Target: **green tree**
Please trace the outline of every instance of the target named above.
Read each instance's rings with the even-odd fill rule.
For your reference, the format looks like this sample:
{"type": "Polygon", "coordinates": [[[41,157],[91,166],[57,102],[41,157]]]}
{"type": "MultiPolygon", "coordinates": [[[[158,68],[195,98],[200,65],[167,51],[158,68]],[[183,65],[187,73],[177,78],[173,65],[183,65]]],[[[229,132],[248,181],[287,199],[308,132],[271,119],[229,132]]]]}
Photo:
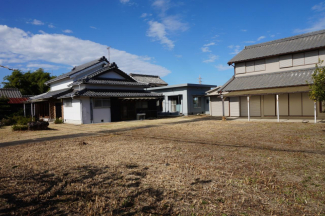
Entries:
{"type": "Polygon", "coordinates": [[[320,102],[325,100],[325,67],[321,67],[323,61],[320,60],[318,64],[316,64],[315,70],[312,75],[312,84],[308,83],[311,91],[309,93],[309,98],[315,101],[320,101],[320,102]]]}
{"type": "Polygon", "coordinates": [[[44,93],[48,91],[49,87],[44,84],[47,81],[56,77],[57,76],[51,76],[50,73],[46,72],[41,68],[33,72],[27,71],[29,72],[24,73],[19,70],[14,70],[11,75],[6,76],[4,77],[4,81],[2,83],[4,86],[4,88],[18,88],[24,96],[25,95],[36,95],[44,93]]]}

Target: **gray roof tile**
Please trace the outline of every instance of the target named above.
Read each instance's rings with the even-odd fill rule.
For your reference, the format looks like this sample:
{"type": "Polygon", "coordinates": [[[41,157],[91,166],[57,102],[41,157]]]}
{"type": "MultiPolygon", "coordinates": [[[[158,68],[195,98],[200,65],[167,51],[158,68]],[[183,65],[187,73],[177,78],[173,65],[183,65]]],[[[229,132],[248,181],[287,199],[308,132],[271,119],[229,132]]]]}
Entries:
{"type": "Polygon", "coordinates": [[[168,83],[167,83],[160,78],[159,76],[153,75],[138,74],[130,73],[130,76],[134,79],[139,82],[148,83],[152,86],[156,84],[158,85],[156,86],[168,85],[168,83]]]}
{"type": "Polygon", "coordinates": [[[100,89],[81,89],[83,90],[71,92],[74,94],[69,93],[61,96],[58,98],[67,98],[73,96],[78,96],[97,97],[161,97],[164,95],[159,93],[154,93],[147,91],[136,91],[124,90],[126,91],[120,90],[100,89]]]}
{"type": "Polygon", "coordinates": [[[106,58],[104,56],[100,58],[86,63],[75,67],[69,72],[61,75],[57,77],[46,82],[45,83],[46,85],[56,81],[61,80],[67,78],[76,73],[80,71],[90,67],[100,62],[106,61],[107,62],[108,62],[106,58]]]}
{"type": "Polygon", "coordinates": [[[307,81],[312,84],[312,75],[315,69],[316,68],[310,68],[308,69],[299,70],[295,70],[284,72],[277,72],[257,75],[245,76],[236,77],[225,86],[222,91],[226,92],[243,90],[260,89],[271,88],[292,86],[307,85],[307,81]]]}
{"type": "Polygon", "coordinates": [[[55,91],[51,91],[35,96],[30,98],[30,101],[40,100],[44,99],[55,98],[59,97],[59,96],[67,94],[68,92],[72,92],[72,89],[70,88],[66,88],[64,89],[63,89],[55,91]]]}
{"type": "Polygon", "coordinates": [[[322,31],[318,31],[285,38],[264,43],[248,46],[243,50],[231,59],[228,63],[229,64],[250,60],[268,57],[285,54],[315,49],[325,47],[325,30],[320,30],[322,31]]]}
{"type": "Polygon", "coordinates": [[[14,88],[0,88],[0,97],[15,98],[22,98],[22,95],[20,91],[18,90],[20,89],[14,88]]]}

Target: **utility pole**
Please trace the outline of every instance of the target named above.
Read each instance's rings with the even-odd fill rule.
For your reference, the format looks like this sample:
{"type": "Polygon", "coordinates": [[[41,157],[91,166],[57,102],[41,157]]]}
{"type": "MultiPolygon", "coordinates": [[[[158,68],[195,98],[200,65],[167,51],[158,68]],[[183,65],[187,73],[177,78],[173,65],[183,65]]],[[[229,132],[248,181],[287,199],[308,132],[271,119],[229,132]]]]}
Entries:
{"type": "Polygon", "coordinates": [[[199,79],[199,84],[202,84],[202,79],[200,75],[199,76],[198,81],[199,79]]]}

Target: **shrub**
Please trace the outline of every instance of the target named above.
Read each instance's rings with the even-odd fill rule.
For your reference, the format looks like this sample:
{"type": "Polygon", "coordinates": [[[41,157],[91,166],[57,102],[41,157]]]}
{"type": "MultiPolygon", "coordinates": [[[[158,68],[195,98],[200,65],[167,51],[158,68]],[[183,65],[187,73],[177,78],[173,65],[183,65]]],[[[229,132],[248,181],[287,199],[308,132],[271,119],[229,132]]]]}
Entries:
{"type": "Polygon", "coordinates": [[[4,126],[9,126],[15,124],[15,121],[11,118],[7,118],[5,119],[4,117],[1,121],[1,124],[4,126]]]}
{"type": "Polygon", "coordinates": [[[13,131],[21,131],[28,130],[28,129],[27,125],[13,125],[12,128],[13,131]]]}
{"type": "Polygon", "coordinates": [[[61,118],[57,118],[54,122],[56,124],[60,124],[64,123],[62,119],[61,118]]]}
{"type": "Polygon", "coordinates": [[[31,118],[22,116],[15,116],[12,118],[14,122],[18,125],[28,125],[26,124],[32,121],[32,120],[31,118]]]}
{"type": "Polygon", "coordinates": [[[38,121],[36,122],[30,122],[27,124],[28,128],[28,130],[44,130],[48,129],[49,123],[44,121],[38,121]]]}

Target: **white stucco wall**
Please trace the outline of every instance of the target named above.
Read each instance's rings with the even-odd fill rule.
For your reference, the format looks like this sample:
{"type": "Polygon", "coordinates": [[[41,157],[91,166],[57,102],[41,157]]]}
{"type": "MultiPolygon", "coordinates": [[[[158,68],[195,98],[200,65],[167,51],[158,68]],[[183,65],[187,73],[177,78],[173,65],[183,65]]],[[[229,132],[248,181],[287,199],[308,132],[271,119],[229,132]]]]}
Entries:
{"type": "Polygon", "coordinates": [[[65,123],[78,124],[82,124],[81,113],[80,99],[73,99],[72,102],[72,107],[66,107],[65,105],[63,106],[64,112],[64,121],[65,123]]]}
{"type": "Polygon", "coordinates": [[[70,78],[68,78],[60,81],[59,81],[50,84],[50,90],[53,91],[59,90],[61,89],[70,88],[67,86],[73,82],[70,78]]]}

